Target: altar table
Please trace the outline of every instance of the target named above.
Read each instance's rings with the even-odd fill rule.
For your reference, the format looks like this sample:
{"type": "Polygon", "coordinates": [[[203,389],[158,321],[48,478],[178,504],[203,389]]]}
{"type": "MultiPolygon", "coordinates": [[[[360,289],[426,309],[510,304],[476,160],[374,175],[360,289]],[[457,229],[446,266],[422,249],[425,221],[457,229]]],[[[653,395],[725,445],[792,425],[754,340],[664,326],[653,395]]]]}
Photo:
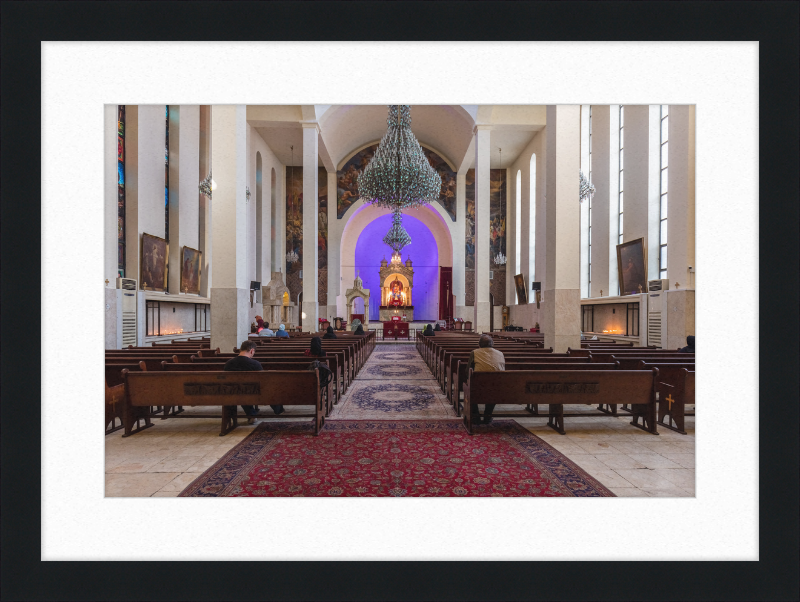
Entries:
{"type": "Polygon", "coordinates": [[[386,340],[391,338],[396,339],[400,338],[409,339],[409,324],[406,322],[400,322],[396,321],[394,322],[383,322],[383,339],[386,340]]]}

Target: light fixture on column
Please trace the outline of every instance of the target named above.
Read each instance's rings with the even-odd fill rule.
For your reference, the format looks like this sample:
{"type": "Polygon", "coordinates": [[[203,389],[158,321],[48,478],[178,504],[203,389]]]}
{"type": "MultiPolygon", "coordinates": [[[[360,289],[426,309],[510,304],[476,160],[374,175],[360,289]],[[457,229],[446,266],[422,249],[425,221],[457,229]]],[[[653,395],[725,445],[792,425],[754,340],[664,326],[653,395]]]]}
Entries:
{"type": "MultiPolygon", "coordinates": [[[[293,156],[293,145],[289,147],[291,149],[290,182],[290,189],[289,193],[290,197],[290,204],[294,213],[295,208],[294,201],[295,203],[294,192],[294,178],[293,165],[294,161],[293,156]]],[[[299,254],[292,249],[286,254],[286,262],[291,265],[299,261],[299,254]]],[[[289,235],[288,243],[293,243],[293,239],[289,235]]]]}
{"type": "Polygon", "coordinates": [[[357,179],[359,195],[366,203],[393,209],[417,208],[437,200],[440,195],[442,183],[439,174],[432,168],[421,147],[411,130],[410,105],[389,105],[388,128],[370,162],[357,179]]]}
{"type": "Polygon", "coordinates": [[[287,252],[286,256],[286,260],[288,264],[293,264],[299,261],[299,257],[297,253],[294,250],[287,252]]]}
{"type": "MultiPolygon", "coordinates": [[[[507,257],[500,251],[495,255],[493,259],[493,263],[498,266],[506,265],[507,261],[507,257]]],[[[505,224],[505,220],[503,218],[503,212],[506,200],[505,189],[505,178],[503,178],[503,187],[501,193],[501,222],[505,224]]],[[[498,148],[500,155],[500,166],[502,169],[502,149],[498,148]]]]}
{"type": "Polygon", "coordinates": [[[246,200],[248,203],[251,196],[251,193],[249,189],[250,188],[246,186],[246,200]]]}
{"type": "Polygon", "coordinates": [[[204,180],[200,181],[199,188],[200,193],[206,195],[211,201],[212,197],[212,193],[217,187],[216,183],[213,179],[211,170],[204,180]]]}
{"type": "Polygon", "coordinates": [[[593,184],[588,180],[582,171],[580,171],[580,203],[587,199],[591,197],[595,192],[595,188],[593,184]]]}

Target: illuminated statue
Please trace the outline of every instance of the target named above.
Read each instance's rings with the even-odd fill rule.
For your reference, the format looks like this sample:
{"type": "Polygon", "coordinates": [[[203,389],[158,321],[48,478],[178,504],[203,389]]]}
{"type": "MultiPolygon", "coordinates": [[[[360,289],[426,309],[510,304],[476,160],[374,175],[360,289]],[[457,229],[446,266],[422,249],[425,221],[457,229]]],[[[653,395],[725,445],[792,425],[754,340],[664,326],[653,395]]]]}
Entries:
{"type": "Polygon", "coordinates": [[[403,291],[403,285],[397,278],[391,283],[387,298],[387,306],[401,306],[405,305],[405,294],[403,291]]]}

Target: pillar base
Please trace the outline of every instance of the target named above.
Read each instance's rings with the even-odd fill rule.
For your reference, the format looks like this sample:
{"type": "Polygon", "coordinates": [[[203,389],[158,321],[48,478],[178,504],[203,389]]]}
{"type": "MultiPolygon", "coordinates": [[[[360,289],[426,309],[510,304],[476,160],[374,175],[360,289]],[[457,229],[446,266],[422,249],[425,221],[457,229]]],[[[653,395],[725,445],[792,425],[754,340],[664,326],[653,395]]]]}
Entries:
{"type": "Polygon", "coordinates": [[[483,301],[479,302],[477,300],[474,304],[473,323],[473,331],[479,333],[490,333],[490,325],[491,305],[489,301],[483,301]]]}
{"type": "Polygon", "coordinates": [[[221,353],[232,353],[234,346],[238,348],[241,342],[247,340],[250,330],[250,290],[241,288],[211,288],[211,314],[214,318],[211,322],[211,348],[219,348],[221,353]]]}
{"type": "Polygon", "coordinates": [[[319,327],[318,320],[318,301],[313,301],[309,302],[303,301],[300,311],[304,313],[305,317],[301,316],[302,325],[301,327],[304,332],[317,332],[319,327]]]}
{"type": "Polygon", "coordinates": [[[579,289],[551,289],[544,291],[543,318],[544,346],[553,348],[554,353],[564,353],[569,348],[580,349],[581,310],[579,289]]]}

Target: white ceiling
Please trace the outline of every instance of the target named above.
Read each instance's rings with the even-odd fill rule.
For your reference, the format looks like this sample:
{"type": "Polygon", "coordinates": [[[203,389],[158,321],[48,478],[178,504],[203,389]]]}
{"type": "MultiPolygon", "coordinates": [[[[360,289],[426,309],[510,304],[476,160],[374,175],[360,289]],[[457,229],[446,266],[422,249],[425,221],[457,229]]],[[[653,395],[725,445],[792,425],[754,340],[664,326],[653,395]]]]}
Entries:
{"type": "MultiPolygon", "coordinates": [[[[414,105],[411,109],[412,131],[421,144],[438,152],[457,171],[472,165],[475,156],[470,147],[476,122],[492,126],[490,164],[492,168],[507,167],[513,163],[535,135],[544,127],[545,107],[533,105],[414,105]],[[502,166],[500,162],[500,148],[502,148],[502,166]]],[[[292,151],[289,147],[294,146],[294,166],[302,165],[302,121],[318,121],[320,129],[320,152],[328,166],[338,168],[356,151],[381,139],[386,132],[388,107],[384,105],[249,105],[247,113],[248,121],[284,165],[292,165],[292,151]]],[[[319,158],[318,165],[323,166],[323,159],[319,158]]]]}

